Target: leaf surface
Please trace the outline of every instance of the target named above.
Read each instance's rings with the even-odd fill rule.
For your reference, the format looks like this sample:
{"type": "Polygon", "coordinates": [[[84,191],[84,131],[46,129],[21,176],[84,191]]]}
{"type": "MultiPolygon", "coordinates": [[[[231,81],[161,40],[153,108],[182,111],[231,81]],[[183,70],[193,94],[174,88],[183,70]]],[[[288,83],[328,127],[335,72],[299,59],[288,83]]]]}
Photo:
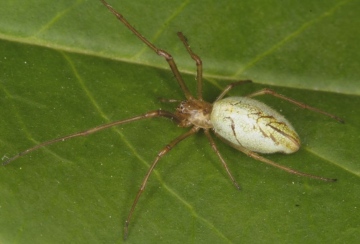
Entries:
{"type": "MultiPolygon", "coordinates": [[[[195,64],[175,34],[180,30],[187,36],[193,50],[202,58],[204,65],[204,98],[212,102],[228,83],[242,79],[252,79],[255,83],[234,89],[230,94],[241,96],[269,86],[280,93],[344,118],[345,125],[269,96],[258,98],[280,111],[292,122],[302,140],[302,150],[292,155],[264,155],[278,163],[304,172],[338,179],[337,183],[326,183],[291,175],[256,161],[215,139],[219,149],[242,188],[240,192],[235,189],[205,137],[200,133],[179,144],[160,161],[139,201],[131,223],[128,243],[276,243],[318,243],[331,242],[354,243],[359,235],[360,210],[359,123],[360,87],[358,82],[360,23],[358,1],[353,1],[277,1],[143,1],[113,1],[109,3],[127,18],[139,31],[156,45],[173,55],[190,89],[195,92],[195,64]]],[[[152,52],[111,15],[99,1],[62,1],[50,4],[46,1],[15,1],[0,2],[0,106],[0,147],[3,161],[21,151],[47,140],[91,128],[104,123],[127,118],[160,108],[172,111],[176,105],[159,102],[158,98],[183,99],[183,95],[165,61],[152,52]]],[[[160,118],[131,123],[88,136],[54,144],[25,156],[0,169],[0,243],[86,243],[122,243],[123,224],[143,178],[153,159],[166,144],[186,130],[160,118]]]]}

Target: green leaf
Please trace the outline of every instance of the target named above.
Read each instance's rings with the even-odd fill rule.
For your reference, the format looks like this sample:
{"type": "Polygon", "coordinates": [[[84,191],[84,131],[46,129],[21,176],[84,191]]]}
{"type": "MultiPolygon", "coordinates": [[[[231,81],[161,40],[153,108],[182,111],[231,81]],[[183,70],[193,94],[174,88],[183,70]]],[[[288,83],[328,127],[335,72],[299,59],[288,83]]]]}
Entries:
{"type": "MultiPolygon", "coordinates": [[[[158,163],[136,208],[131,222],[128,243],[332,243],[355,243],[359,235],[360,210],[359,123],[360,87],[358,83],[360,6],[357,1],[237,1],[200,0],[196,1],[110,1],[139,31],[156,45],[173,55],[191,90],[195,91],[195,64],[175,34],[180,30],[187,36],[193,50],[202,58],[204,65],[204,97],[211,102],[229,82],[251,78],[255,83],[234,89],[230,95],[244,95],[268,86],[280,93],[344,118],[345,125],[269,96],[258,98],[280,111],[291,121],[302,139],[303,145],[299,152],[291,155],[264,155],[277,163],[308,173],[338,179],[337,183],[326,183],[291,175],[256,161],[217,140],[218,147],[234,176],[243,188],[239,193],[235,188],[202,132],[179,144],[158,163]]],[[[165,61],[137,39],[98,1],[15,1],[0,2],[0,88],[1,94],[0,147],[3,161],[17,153],[44,141],[94,127],[98,125],[135,116],[158,108],[173,110],[176,105],[159,102],[158,98],[183,99],[183,95],[165,61]]],[[[123,239],[123,226],[138,189],[153,159],[168,142],[186,131],[165,119],[151,119],[127,124],[84,137],[58,143],[31,153],[0,169],[0,243],[120,243],[123,239]]]]}

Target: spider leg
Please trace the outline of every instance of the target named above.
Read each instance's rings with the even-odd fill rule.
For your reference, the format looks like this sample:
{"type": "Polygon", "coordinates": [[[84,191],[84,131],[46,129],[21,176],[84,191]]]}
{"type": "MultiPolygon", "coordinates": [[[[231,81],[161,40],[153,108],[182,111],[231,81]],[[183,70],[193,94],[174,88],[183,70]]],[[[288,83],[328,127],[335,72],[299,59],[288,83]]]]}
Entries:
{"type": "Polygon", "coordinates": [[[215,143],[215,142],[211,136],[210,132],[209,134],[209,129],[205,129],[204,132],[208,139],[212,148],[215,152],[219,158],[225,169],[228,175],[235,186],[239,191],[241,189],[239,185],[235,179],[232,175],[225,161],[221,155],[215,143]]]}
{"type": "Polygon", "coordinates": [[[172,56],[167,52],[158,48],[138,32],[125,18],[104,0],[100,0],[108,9],[111,13],[115,15],[118,20],[119,20],[132,32],[144,43],[150,48],[157,54],[160,56],[164,57],[165,59],[168,63],[177,81],[184,93],[185,97],[189,100],[193,99],[193,98],[182,77],[172,56]]]}
{"type": "Polygon", "coordinates": [[[298,171],[292,169],[276,163],[275,162],[265,158],[256,153],[245,148],[239,145],[234,144],[228,141],[220,136],[216,134],[220,139],[234,148],[255,159],[259,161],[263,162],[272,166],[278,168],[287,172],[293,174],[300,176],[311,178],[315,179],[330,182],[334,182],[338,180],[336,179],[327,178],[310,174],[305,173],[298,171]]]}
{"type": "Polygon", "coordinates": [[[252,97],[261,95],[268,94],[273,96],[284,100],[294,104],[304,109],[307,109],[315,112],[320,113],[338,121],[341,123],[344,123],[344,120],[334,115],[321,110],[310,106],[295,100],[287,97],[276,92],[270,89],[266,88],[248,95],[246,96],[248,97],[252,97]]]}
{"type": "Polygon", "coordinates": [[[230,90],[236,86],[248,83],[252,83],[252,81],[250,80],[242,80],[240,81],[234,82],[226,86],[226,87],[216,99],[215,102],[223,98],[230,90]]]}
{"type": "Polygon", "coordinates": [[[130,118],[101,125],[90,129],[72,134],[62,137],[51,140],[41,143],[23,151],[11,158],[5,161],[2,165],[6,165],[20,157],[38,149],[57,142],[61,141],[65,141],[69,139],[82,136],[86,136],[93,133],[109,128],[114,126],[132,122],[135,121],[145,119],[157,117],[166,117],[175,120],[176,122],[180,122],[176,115],[170,112],[162,110],[154,110],[156,111],[151,111],[141,115],[130,118]]]}
{"type": "Polygon", "coordinates": [[[203,100],[202,93],[202,83],[203,85],[202,78],[202,62],[201,58],[192,51],[186,37],[184,36],[182,32],[178,32],[177,34],[180,39],[183,43],[191,57],[196,63],[197,69],[197,74],[196,78],[197,82],[197,98],[202,101],[203,100]]]}
{"type": "Polygon", "coordinates": [[[196,133],[201,128],[194,126],[187,132],[181,135],[172,141],[167,145],[160,151],[148,170],[148,171],[144,178],[140,188],[136,196],[131,208],[128,216],[125,222],[124,233],[124,239],[126,239],[128,234],[128,227],[135,208],[137,204],[139,199],[143,192],[145,188],[150,175],[160,159],[161,158],[180,142],[186,138],[196,133]]]}

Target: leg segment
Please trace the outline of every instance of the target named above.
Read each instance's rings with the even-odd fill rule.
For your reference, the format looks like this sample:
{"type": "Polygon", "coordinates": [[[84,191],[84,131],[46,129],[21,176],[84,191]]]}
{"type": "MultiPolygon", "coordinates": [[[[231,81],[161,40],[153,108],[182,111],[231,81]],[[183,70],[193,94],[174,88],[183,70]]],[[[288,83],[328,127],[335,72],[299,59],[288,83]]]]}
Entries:
{"type": "Polygon", "coordinates": [[[190,136],[196,133],[199,129],[199,128],[194,126],[192,129],[173,140],[160,151],[150,167],[145,177],[144,178],[140,188],[138,192],[131,208],[128,216],[125,223],[124,232],[124,239],[126,239],[128,234],[128,227],[135,208],[139,199],[143,192],[146,186],[148,179],[159,160],[161,158],[167,153],[176,145],[181,141],[190,136]]]}
{"type": "Polygon", "coordinates": [[[113,8],[104,0],[100,0],[108,9],[111,13],[115,15],[118,20],[119,20],[132,32],[144,43],[150,48],[157,54],[160,56],[164,57],[165,59],[168,63],[175,77],[184,93],[185,97],[189,100],[194,98],[193,97],[187,87],[182,77],[172,56],[167,52],[163,50],[159,49],[153,44],[149,41],[136,30],[122,15],[113,8]]]}
{"type": "Polygon", "coordinates": [[[293,174],[300,176],[311,178],[324,181],[331,182],[337,181],[337,179],[326,178],[324,177],[314,175],[301,172],[300,172],[276,163],[261,156],[254,152],[247,150],[242,151],[249,156],[257,160],[261,161],[270,165],[274,167],[278,168],[287,172],[293,174]]]}
{"type": "Polygon", "coordinates": [[[197,99],[202,101],[203,100],[202,95],[202,61],[199,56],[194,53],[191,49],[186,38],[183,34],[182,32],[178,32],[177,34],[180,39],[183,43],[191,57],[196,63],[197,69],[197,74],[196,78],[197,82],[197,99]]]}
{"type": "Polygon", "coordinates": [[[337,180],[335,179],[327,178],[310,174],[305,173],[298,171],[292,169],[278,164],[272,161],[261,156],[256,153],[245,148],[239,145],[236,145],[226,140],[219,136],[220,139],[234,148],[255,159],[285,171],[289,173],[294,174],[300,176],[311,178],[324,181],[330,182],[334,182],[337,180]]]}
{"type": "Polygon", "coordinates": [[[234,177],[232,175],[225,161],[221,155],[214,141],[209,132],[209,129],[205,129],[204,131],[209,141],[212,148],[215,152],[219,158],[224,167],[227,172],[228,175],[235,186],[239,191],[241,189],[239,185],[236,181],[234,177]]]}
{"type": "Polygon", "coordinates": [[[145,119],[157,117],[166,117],[176,121],[177,122],[179,122],[179,120],[173,113],[162,110],[154,110],[156,111],[151,111],[139,116],[136,116],[128,119],[117,121],[102,125],[80,132],[69,135],[51,140],[41,143],[22,152],[9,159],[2,164],[6,165],[20,157],[38,149],[46,146],[60,141],[64,141],[75,137],[84,136],[109,128],[114,126],[132,122],[135,121],[145,119]]]}
{"type": "Polygon", "coordinates": [[[336,116],[321,110],[310,106],[295,100],[287,97],[283,95],[279,94],[272,90],[270,89],[266,88],[246,96],[249,97],[253,97],[266,94],[270,94],[271,95],[279,98],[294,104],[304,109],[307,109],[315,112],[320,113],[338,121],[341,123],[344,123],[344,120],[336,116]]]}
{"type": "Polygon", "coordinates": [[[223,98],[230,90],[236,86],[248,83],[252,83],[252,81],[250,80],[242,80],[240,81],[239,81],[229,84],[221,93],[216,99],[215,102],[223,98]]]}

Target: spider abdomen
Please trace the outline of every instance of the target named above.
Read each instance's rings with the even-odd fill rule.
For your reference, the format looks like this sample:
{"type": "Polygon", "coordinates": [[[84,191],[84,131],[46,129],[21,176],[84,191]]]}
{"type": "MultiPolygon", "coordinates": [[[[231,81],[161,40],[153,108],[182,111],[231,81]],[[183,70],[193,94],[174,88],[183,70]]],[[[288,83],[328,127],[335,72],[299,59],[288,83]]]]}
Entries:
{"type": "Polygon", "coordinates": [[[231,143],[259,153],[271,153],[280,152],[288,154],[295,152],[300,148],[300,140],[298,135],[288,120],[273,109],[263,103],[248,97],[228,97],[214,103],[211,115],[211,120],[215,133],[222,138],[231,143]]]}

